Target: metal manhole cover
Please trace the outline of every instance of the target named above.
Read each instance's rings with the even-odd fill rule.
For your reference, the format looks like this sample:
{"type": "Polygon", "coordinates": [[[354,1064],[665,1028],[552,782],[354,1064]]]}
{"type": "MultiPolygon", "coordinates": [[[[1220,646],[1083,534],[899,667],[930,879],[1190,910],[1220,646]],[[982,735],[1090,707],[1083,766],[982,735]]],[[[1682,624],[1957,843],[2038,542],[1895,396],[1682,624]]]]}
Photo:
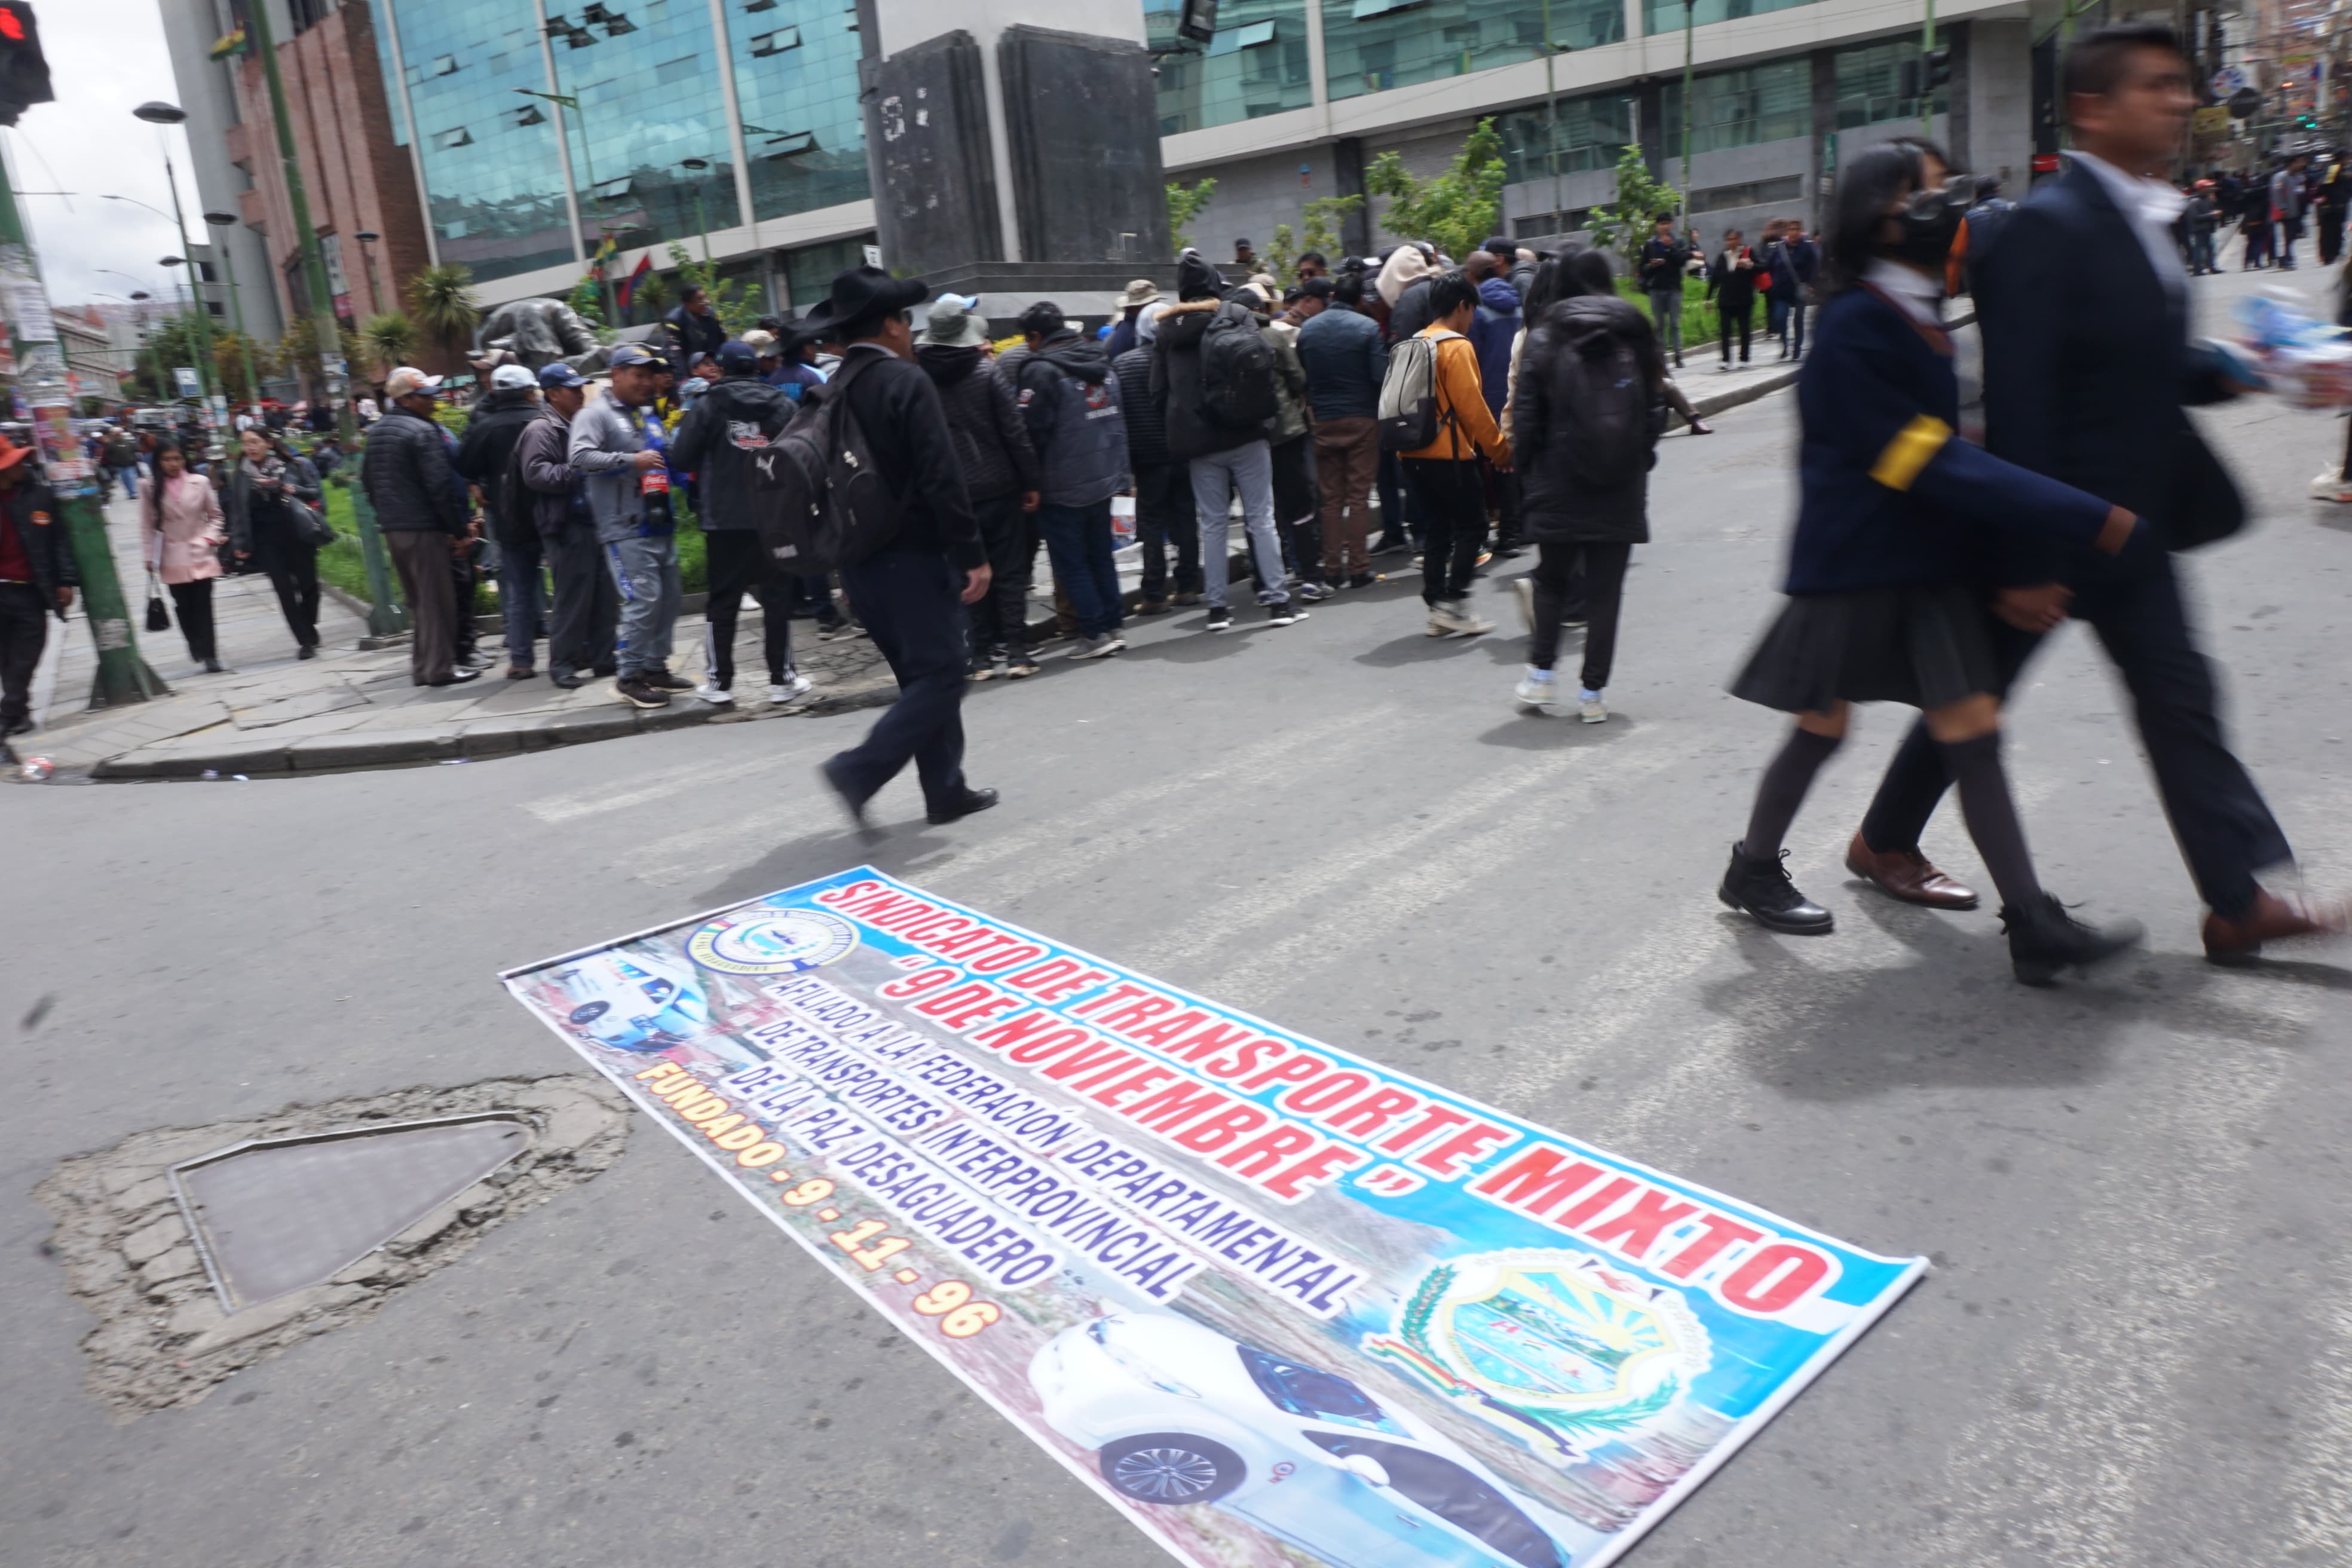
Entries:
{"type": "Polygon", "coordinates": [[[172,1184],[226,1311],[234,1312],[329,1279],[522,1152],[530,1145],[530,1127],[510,1115],[491,1114],[340,1131],[313,1136],[248,1142],[171,1167],[172,1184]]]}

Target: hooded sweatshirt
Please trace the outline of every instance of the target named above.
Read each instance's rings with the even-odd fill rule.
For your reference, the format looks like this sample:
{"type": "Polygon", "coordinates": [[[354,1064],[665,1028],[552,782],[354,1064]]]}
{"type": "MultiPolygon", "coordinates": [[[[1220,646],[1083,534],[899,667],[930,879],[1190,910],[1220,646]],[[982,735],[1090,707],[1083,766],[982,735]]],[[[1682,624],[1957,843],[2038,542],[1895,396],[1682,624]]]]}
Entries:
{"type": "Polygon", "coordinates": [[[698,521],[706,531],[751,530],[756,527],[754,463],[796,413],[796,405],[781,389],[754,375],[732,375],[710,384],[684,416],[672,441],[669,458],[674,468],[697,474],[698,521]]]}
{"type": "Polygon", "coordinates": [[[979,348],[924,342],[917,347],[917,361],[939,391],[970,499],[976,504],[1041,487],[1037,457],[1009,379],[979,348]]]}
{"type": "Polygon", "coordinates": [[[1393,310],[1408,285],[1431,272],[1429,262],[1415,245],[1402,243],[1392,251],[1378,275],[1376,288],[1381,299],[1393,310]]]}
{"type": "Polygon", "coordinates": [[[1478,285],[1479,303],[1468,333],[1478,359],[1483,391],[1490,411],[1499,416],[1508,392],[1513,342],[1522,327],[1520,295],[1506,279],[1492,276],[1478,285]]]}
{"type": "Polygon", "coordinates": [[[1103,502],[1127,486],[1128,457],[1118,384],[1110,375],[1110,363],[1101,342],[1066,326],[1023,360],[1016,374],[1018,402],[1042,471],[1041,501],[1049,506],[1085,507],[1103,502]]]}
{"type": "Polygon", "coordinates": [[[1167,448],[1172,460],[1181,461],[1235,449],[1265,437],[1265,432],[1221,425],[1206,417],[1202,404],[1201,345],[1211,318],[1223,312],[1254,324],[1254,317],[1242,304],[1220,301],[1224,286],[1216,272],[1194,252],[1187,251],[1179,260],[1179,290],[1181,302],[1162,312],[1153,325],[1151,394],[1163,411],[1167,448]]]}

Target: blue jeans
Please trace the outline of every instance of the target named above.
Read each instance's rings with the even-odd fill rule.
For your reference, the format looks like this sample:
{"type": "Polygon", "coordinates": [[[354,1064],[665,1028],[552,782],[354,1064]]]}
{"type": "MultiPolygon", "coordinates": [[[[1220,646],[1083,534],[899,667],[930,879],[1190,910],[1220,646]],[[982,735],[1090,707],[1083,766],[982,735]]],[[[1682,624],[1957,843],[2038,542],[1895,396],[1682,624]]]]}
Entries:
{"type": "Polygon", "coordinates": [[[111,468],[114,479],[122,486],[127,498],[136,499],[138,493],[136,481],[139,471],[135,464],[111,468]]]}
{"type": "Polygon", "coordinates": [[[650,672],[667,672],[675,626],[681,605],[681,584],[674,534],[663,533],[604,542],[604,551],[620,601],[616,658],[620,677],[650,672]]]}
{"type": "Polygon", "coordinates": [[[1109,498],[1086,506],[1041,505],[1037,516],[1053,566],[1076,615],[1081,634],[1090,638],[1107,635],[1120,626],[1123,608],[1113,555],[1109,498]]]}
{"type": "Polygon", "coordinates": [[[534,643],[545,632],[547,602],[543,584],[543,551],[535,531],[526,539],[500,542],[498,579],[508,662],[511,668],[530,668],[534,664],[534,643]]]}
{"type": "Polygon", "coordinates": [[[1270,447],[1262,439],[1234,449],[1190,459],[1190,471],[1201,539],[1201,562],[1207,601],[1213,608],[1225,606],[1229,579],[1230,499],[1237,491],[1240,495],[1245,529],[1262,587],[1259,594],[1262,604],[1287,604],[1288,594],[1281,548],[1276,528],[1270,447]]]}

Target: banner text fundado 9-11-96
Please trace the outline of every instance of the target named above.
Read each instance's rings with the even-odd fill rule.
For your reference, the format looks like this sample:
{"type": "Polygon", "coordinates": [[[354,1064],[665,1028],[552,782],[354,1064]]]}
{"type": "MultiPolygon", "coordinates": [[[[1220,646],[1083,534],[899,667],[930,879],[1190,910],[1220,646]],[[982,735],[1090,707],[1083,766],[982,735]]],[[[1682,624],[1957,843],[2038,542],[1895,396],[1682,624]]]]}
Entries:
{"type": "Polygon", "coordinates": [[[1617,1557],[1829,1363],[1924,1271],[1924,1260],[1883,1258],[923,892],[868,867],[504,975],[513,994],[807,1251],[1181,1559],[1220,1568],[1309,1559],[1339,1567],[1598,1568],[1617,1557]]]}

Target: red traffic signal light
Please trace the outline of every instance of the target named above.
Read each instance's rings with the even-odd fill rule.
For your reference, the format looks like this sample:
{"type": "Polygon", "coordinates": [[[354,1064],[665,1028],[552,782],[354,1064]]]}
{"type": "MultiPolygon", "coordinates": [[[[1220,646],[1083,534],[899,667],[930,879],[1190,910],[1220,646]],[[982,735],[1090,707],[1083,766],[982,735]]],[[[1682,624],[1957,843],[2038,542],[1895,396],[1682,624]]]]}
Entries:
{"type": "Polygon", "coordinates": [[[55,100],[48,68],[40,45],[36,16],[28,0],[0,0],[0,125],[15,125],[25,107],[55,100]]]}

